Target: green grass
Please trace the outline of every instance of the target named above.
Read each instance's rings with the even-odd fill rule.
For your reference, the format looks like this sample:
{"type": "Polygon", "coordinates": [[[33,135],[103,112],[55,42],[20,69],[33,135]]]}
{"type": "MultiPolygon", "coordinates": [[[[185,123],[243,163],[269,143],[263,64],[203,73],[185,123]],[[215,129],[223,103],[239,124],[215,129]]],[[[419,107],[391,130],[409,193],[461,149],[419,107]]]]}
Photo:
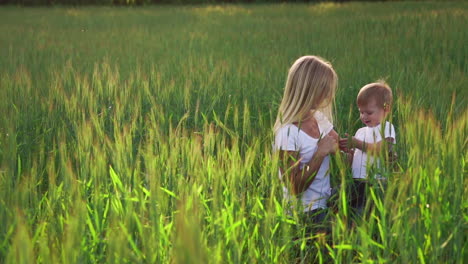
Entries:
{"type": "MultiPolygon", "coordinates": [[[[468,117],[467,104],[467,3],[371,3],[300,5],[246,5],[127,8],[27,8],[3,7],[0,11],[0,206],[0,263],[259,263],[330,262],[462,263],[467,254],[466,229],[467,215],[466,174],[468,117]],[[327,241],[305,237],[295,216],[285,214],[281,185],[277,176],[278,160],[272,153],[272,127],[289,67],[299,55],[317,54],[331,61],[339,76],[335,124],[339,133],[353,133],[361,126],[354,102],[358,89],[368,83],[384,77],[394,90],[395,100],[392,117],[398,133],[399,170],[389,176],[390,183],[383,199],[375,198],[375,208],[366,222],[350,227],[348,209],[339,201],[340,211],[333,216],[333,232],[327,241]]],[[[338,157],[333,163],[333,182],[346,185],[349,175],[338,157]]]]}

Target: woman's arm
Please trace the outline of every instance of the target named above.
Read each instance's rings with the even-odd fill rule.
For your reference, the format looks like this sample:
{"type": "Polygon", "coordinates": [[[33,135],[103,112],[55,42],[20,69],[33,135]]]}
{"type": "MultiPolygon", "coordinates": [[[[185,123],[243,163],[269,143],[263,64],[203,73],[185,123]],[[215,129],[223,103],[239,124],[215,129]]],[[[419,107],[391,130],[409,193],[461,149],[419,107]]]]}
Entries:
{"type": "Polygon", "coordinates": [[[310,185],[314,179],[324,159],[327,155],[336,151],[337,145],[336,139],[333,136],[327,135],[320,140],[316,151],[309,162],[301,170],[299,167],[300,162],[299,153],[290,151],[280,151],[280,157],[281,161],[280,166],[280,170],[283,176],[283,180],[294,195],[304,192],[310,185]]]}
{"type": "Polygon", "coordinates": [[[340,138],[339,137],[338,133],[333,129],[327,134],[332,137],[338,142],[340,138]]]}

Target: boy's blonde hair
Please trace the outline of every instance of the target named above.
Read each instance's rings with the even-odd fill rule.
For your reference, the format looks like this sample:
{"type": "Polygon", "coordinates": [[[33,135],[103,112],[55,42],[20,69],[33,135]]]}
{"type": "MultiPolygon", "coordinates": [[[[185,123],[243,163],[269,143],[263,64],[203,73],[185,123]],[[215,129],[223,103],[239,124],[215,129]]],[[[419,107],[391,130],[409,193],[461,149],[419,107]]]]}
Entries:
{"type": "Polygon", "coordinates": [[[373,83],[368,84],[361,88],[358,94],[357,99],[357,105],[367,105],[371,100],[375,101],[378,107],[386,108],[391,106],[393,99],[392,91],[389,85],[383,80],[378,81],[373,83]]]}
{"type": "Polygon", "coordinates": [[[310,110],[314,111],[319,110],[332,122],[332,108],[338,79],[337,75],[329,62],[317,56],[303,56],[296,60],[289,70],[288,76],[285,87],[284,94],[280,106],[274,128],[275,133],[279,129],[285,124],[289,124],[302,121],[302,119],[310,110]]]}

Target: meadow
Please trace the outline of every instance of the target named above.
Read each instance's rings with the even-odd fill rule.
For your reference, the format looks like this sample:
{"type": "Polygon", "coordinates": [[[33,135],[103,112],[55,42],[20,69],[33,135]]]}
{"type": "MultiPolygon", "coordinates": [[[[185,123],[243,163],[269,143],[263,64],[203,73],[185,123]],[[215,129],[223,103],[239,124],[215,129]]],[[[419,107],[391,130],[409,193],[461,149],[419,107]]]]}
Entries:
{"type": "MultiPolygon", "coordinates": [[[[0,8],[0,224],[0,263],[357,263],[463,263],[467,256],[467,147],[468,117],[467,104],[468,4],[461,2],[394,2],[386,3],[160,6],[126,8],[104,7],[0,8]],[[327,239],[306,236],[298,221],[298,215],[287,215],[278,173],[278,158],[272,151],[272,129],[289,67],[298,57],[307,54],[319,55],[331,61],[339,76],[334,122],[338,134],[353,133],[361,126],[354,96],[364,84],[383,78],[393,87],[395,99],[391,119],[397,130],[398,167],[388,174],[389,184],[383,199],[373,196],[375,207],[366,221],[351,225],[343,188],[331,221],[332,232],[327,239]]],[[[339,155],[333,158],[332,183],[345,187],[351,175],[339,155]]]]}

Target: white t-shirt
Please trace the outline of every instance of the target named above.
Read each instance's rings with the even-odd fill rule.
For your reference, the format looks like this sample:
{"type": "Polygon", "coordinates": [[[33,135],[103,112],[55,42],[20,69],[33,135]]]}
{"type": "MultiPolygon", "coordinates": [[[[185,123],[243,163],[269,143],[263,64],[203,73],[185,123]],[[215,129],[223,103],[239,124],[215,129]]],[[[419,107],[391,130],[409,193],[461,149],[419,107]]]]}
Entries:
{"type": "MultiPolygon", "coordinates": [[[[359,129],[355,134],[355,138],[362,141],[366,143],[377,143],[382,141],[382,134],[384,134],[384,138],[393,138],[393,144],[397,143],[396,142],[396,135],[395,130],[393,125],[387,121],[382,129],[381,123],[375,127],[364,127],[359,129]]],[[[374,162],[374,157],[367,157],[367,153],[364,152],[356,148],[354,154],[352,166],[353,178],[360,178],[364,179],[367,178],[367,173],[371,166],[375,166],[379,167],[378,161],[375,165],[374,162]]],[[[380,178],[378,174],[373,177],[380,178]]]]}
{"type": "MultiPolygon", "coordinates": [[[[311,159],[317,150],[318,139],[312,137],[293,124],[287,124],[278,130],[275,137],[275,150],[292,151],[298,151],[299,155],[302,159],[299,166],[302,170],[305,164],[309,163],[311,159]]],[[[310,211],[319,208],[326,208],[326,202],[330,195],[329,161],[329,156],[326,156],[323,161],[318,171],[316,176],[309,187],[303,193],[298,196],[301,200],[304,208],[304,212],[310,211]]],[[[329,133],[333,128],[332,124],[322,113],[317,111],[314,116],[316,118],[321,136],[320,138],[329,133]]],[[[284,198],[292,202],[296,196],[290,195],[287,188],[283,186],[284,198]]],[[[279,172],[279,177],[282,178],[281,172],[279,172]]]]}

